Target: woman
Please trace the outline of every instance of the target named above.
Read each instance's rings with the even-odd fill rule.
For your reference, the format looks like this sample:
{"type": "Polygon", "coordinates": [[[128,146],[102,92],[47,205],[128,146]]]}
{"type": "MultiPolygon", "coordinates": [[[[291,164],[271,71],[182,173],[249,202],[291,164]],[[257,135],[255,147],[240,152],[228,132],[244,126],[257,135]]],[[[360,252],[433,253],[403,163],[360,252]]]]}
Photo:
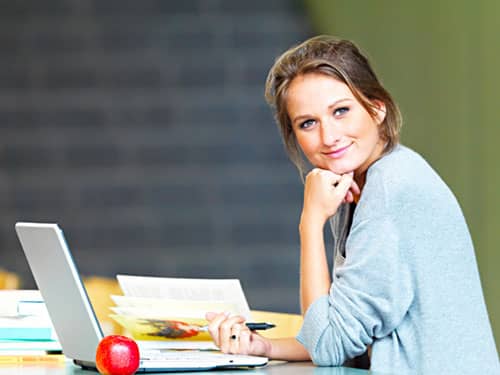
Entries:
{"type": "Polygon", "coordinates": [[[246,328],[242,317],[211,313],[207,314],[213,339],[223,352],[262,355],[273,359],[296,360],[311,360],[318,365],[338,366],[369,351],[372,371],[400,373],[410,371],[425,373],[500,373],[498,359],[479,279],[472,242],[460,208],[453,194],[432,168],[415,152],[399,144],[400,116],[398,107],[376,77],[368,61],[352,42],[319,35],[287,51],[276,61],[267,78],[266,98],[273,108],[289,155],[300,171],[304,171],[301,153],[315,167],[305,176],[304,199],[299,227],[301,250],[300,298],[304,319],[303,327],[296,338],[269,340],[246,328]],[[326,258],[323,231],[324,225],[329,219],[334,236],[334,267],[331,280],[326,258]]]}

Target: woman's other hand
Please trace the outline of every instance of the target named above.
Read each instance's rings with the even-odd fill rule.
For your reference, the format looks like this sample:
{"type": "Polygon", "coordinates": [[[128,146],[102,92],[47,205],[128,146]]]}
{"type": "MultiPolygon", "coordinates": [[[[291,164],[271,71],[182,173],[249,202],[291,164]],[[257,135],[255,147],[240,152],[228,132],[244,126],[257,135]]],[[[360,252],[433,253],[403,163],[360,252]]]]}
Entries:
{"type": "Polygon", "coordinates": [[[270,357],[271,349],[271,342],[267,339],[252,331],[245,325],[245,319],[240,316],[230,316],[226,313],[221,313],[207,312],[206,317],[209,323],[208,330],[214,342],[223,353],[253,355],[270,357]]]}
{"type": "Polygon", "coordinates": [[[358,186],[354,180],[352,173],[339,175],[327,170],[316,168],[309,172],[305,179],[304,200],[302,215],[310,219],[317,220],[323,225],[328,218],[334,215],[342,202],[352,202],[355,195],[359,195],[360,191],[358,186]]]}

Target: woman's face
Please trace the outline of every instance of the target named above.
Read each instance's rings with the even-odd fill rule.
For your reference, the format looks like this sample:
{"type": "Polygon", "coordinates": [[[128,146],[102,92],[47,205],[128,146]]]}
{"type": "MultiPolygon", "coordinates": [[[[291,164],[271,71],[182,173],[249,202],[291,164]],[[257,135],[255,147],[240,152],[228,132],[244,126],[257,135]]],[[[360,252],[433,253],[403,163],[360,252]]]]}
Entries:
{"type": "Polygon", "coordinates": [[[354,171],[356,176],[363,174],[368,168],[383,152],[384,144],[379,134],[378,125],[385,119],[385,106],[381,103],[377,103],[378,111],[374,119],[357,100],[347,85],[327,75],[315,73],[309,73],[295,77],[289,87],[287,97],[287,109],[298,144],[309,161],[316,167],[340,174],[354,171]]]}

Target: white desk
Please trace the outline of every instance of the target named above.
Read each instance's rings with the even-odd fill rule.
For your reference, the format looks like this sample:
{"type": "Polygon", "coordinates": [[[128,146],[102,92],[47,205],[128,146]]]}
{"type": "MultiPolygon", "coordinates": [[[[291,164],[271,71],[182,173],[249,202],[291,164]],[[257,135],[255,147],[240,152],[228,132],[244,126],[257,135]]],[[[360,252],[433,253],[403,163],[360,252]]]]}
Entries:
{"type": "MultiPolygon", "coordinates": [[[[375,375],[377,374],[363,370],[340,367],[317,367],[309,362],[293,362],[287,363],[285,362],[271,361],[266,367],[248,370],[227,370],[203,372],[210,375],[280,375],[284,374],[289,375],[375,375]]],[[[96,372],[84,370],[72,364],[69,359],[65,362],[53,363],[48,362],[32,363],[27,363],[16,365],[0,365],[0,375],[54,375],[99,374],[96,372]]],[[[200,375],[202,372],[182,372],[178,375],[196,374],[200,375]]],[[[166,373],[170,375],[175,373],[166,373]]]]}

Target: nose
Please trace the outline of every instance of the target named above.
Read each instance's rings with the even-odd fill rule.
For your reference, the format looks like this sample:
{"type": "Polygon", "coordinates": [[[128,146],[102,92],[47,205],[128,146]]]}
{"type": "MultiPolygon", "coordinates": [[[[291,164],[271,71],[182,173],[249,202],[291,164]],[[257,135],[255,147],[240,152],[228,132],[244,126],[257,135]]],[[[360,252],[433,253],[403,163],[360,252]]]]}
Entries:
{"type": "Polygon", "coordinates": [[[331,146],[335,144],[339,139],[340,137],[340,133],[338,128],[334,121],[330,121],[326,120],[328,121],[322,121],[320,128],[321,137],[322,141],[325,146],[331,146]]]}

